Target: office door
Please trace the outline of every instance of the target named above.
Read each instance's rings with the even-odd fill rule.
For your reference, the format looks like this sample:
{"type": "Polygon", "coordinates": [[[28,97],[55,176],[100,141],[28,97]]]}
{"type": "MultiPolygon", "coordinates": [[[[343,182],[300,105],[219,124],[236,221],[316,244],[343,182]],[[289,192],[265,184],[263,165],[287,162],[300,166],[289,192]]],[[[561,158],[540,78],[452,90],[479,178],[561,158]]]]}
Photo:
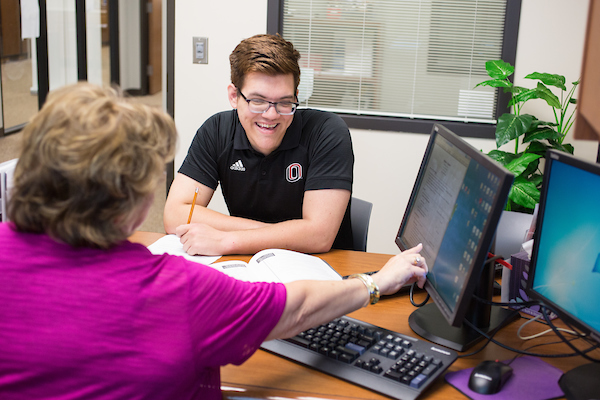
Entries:
{"type": "MultiPolygon", "coordinates": [[[[21,0],[0,0],[0,7],[0,128],[0,136],[20,129],[38,109],[37,84],[33,82],[32,70],[36,68],[35,52],[34,51],[35,41],[28,38],[22,39],[21,8],[21,0]]],[[[28,21],[24,21],[26,29],[28,21]]]]}

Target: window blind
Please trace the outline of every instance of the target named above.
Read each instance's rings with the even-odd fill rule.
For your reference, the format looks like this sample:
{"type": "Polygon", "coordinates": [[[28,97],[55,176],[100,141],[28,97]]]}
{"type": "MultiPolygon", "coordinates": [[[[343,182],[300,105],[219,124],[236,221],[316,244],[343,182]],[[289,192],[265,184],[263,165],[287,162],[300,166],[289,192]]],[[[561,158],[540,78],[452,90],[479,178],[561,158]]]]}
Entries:
{"type": "Polygon", "coordinates": [[[485,61],[501,58],[506,0],[285,0],[283,8],[283,37],[291,41],[301,54],[301,106],[357,115],[370,115],[472,122],[495,123],[496,90],[486,87],[473,89],[476,84],[489,78],[485,70],[485,61]]]}

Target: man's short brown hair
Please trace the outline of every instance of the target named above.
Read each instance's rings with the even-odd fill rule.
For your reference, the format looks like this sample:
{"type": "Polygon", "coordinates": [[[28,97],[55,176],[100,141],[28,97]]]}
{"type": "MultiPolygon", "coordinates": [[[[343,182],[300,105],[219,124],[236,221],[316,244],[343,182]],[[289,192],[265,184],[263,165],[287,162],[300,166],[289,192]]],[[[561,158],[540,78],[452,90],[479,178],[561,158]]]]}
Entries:
{"type": "Polygon", "coordinates": [[[300,53],[293,47],[292,43],[285,40],[279,35],[260,34],[241,41],[230,55],[231,75],[231,81],[237,88],[241,90],[244,84],[244,79],[247,74],[255,72],[265,74],[271,76],[283,74],[292,74],[294,79],[294,94],[296,93],[300,80],[300,70],[299,63],[300,53]]]}
{"type": "Polygon", "coordinates": [[[23,130],[23,148],[15,170],[14,185],[9,202],[9,217],[19,231],[45,233],[57,240],[78,247],[107,248],[127,238],[132,232],[127,231],[140,216],[144,206],[149,200],[164,175],[165,163],[173,159],[177,135],[173,119],[159,109],[130,101],[114,90],[86,83],[80,83],[51,91],[44,105],[23,130]]]}

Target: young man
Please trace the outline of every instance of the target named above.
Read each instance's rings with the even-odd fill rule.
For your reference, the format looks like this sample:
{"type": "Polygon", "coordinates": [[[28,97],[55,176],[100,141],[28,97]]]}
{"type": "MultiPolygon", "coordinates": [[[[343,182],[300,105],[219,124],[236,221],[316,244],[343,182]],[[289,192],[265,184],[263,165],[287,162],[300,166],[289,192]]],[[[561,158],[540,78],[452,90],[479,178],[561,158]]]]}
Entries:
{"type": "Polygon", "coordinates": [[[283,248],[310,253],[327,252],[333,247],[352,249],[349,203],[352,188],[354,159],[349,131],[344,122],[334,114],[308,109],[297,110],[297,95],[300,73],[298,62],[300,55],[293,45],[277,35],[258,35],[242,41],[230,55],[232,83],[227,88],[230,103],[235,110],[218,113],[207,120],[198,130],[184,162],[174,180],[165,205],[164,220],[166,232],[179,235],[188,254],[218,255],[227,254],[251,254],[266,248],[283,248]],[[219,182],[230,213],[225,215],[206,208],[219,182]],[[196,187],[199,187],[191,224],[187,222],[196,187]]]}

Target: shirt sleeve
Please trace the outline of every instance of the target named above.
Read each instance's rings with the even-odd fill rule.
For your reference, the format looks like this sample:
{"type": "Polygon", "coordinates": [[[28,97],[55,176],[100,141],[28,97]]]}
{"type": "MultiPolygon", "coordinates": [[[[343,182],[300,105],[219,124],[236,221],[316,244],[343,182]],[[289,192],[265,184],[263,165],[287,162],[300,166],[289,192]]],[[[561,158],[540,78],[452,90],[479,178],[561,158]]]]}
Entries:
{"type": "Polygon", "coordinates": [[[205,121],[197,131],[189,148],[187,155],[178,171],[196,181],[215,190],[218,184],[219,178],[217,161],[220,152],[218,139],[222,123],[222,114],[216,114],[205,121]]]}
{"type": "Polygon", "coordinates": [[[315,119],[314,124],[310,122],[306,125],[313,125],[313,136],[310,141],[309,150],[310,165],[306,182],[305,190],[333,189],[344,189],[352,191],[354,157],[350,133],[346,124],[339,116],[331,113],[317,112],[316,119],[313,115],[310,119],[315,119]]]}
{"type": "Polygon", "coordinates": [[[278,283],[252,283],[239,281],[209,267],[199,269],[196,264],[190,274],[189,304],[191,335],[200,366],[220,366],[228,364],[241,364],[254,353],[279,321],[285,307],[286,295],[285,285],[278,283]]]}

